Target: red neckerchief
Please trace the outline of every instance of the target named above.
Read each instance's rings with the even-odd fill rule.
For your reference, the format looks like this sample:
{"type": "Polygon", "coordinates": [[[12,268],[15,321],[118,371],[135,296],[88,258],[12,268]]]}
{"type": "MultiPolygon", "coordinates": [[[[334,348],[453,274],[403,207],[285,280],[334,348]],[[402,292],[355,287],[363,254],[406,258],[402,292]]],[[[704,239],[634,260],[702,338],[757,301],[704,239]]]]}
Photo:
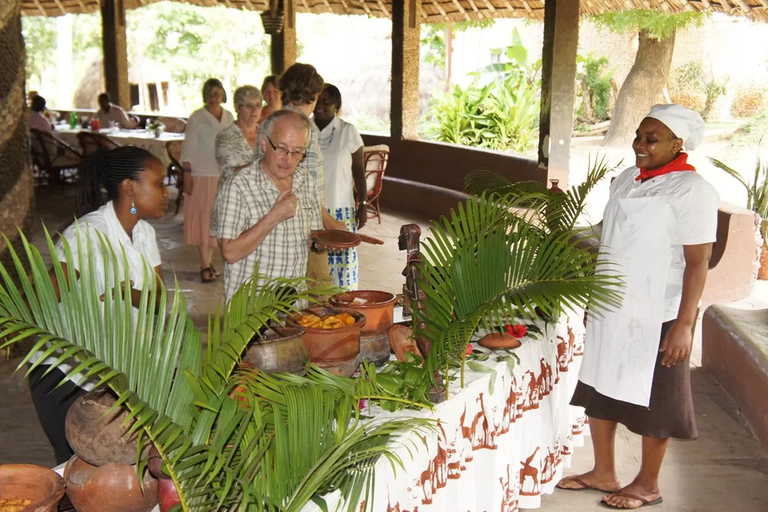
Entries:
{"type": "Polygon", "coordinates": [[[635,179],[636,181],[648,179],[673,172],[682,171],[696,171],[695,167],[687,163],[687,153],[680,153],[680,155],[665,165],[653,170],[647,170],[640,167],[640,174],[635,179]]]}

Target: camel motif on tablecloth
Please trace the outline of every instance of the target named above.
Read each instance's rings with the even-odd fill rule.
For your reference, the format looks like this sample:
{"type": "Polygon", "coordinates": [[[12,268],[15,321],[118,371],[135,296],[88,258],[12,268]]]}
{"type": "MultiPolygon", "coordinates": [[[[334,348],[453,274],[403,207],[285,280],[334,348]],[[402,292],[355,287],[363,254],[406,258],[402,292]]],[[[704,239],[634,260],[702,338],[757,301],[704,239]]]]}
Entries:
{"type": "Polygon", "coordinates": [[[539,447],[538,446],[524,462],[521,462],[522,468],[520,472],[520,495],[532,496],[540,494],[539,469],[532,464],[539,447]],[[525,491],[525,482],[526,478],[530,478],[532,481],[532,485],[529,491],[525,491]]]}

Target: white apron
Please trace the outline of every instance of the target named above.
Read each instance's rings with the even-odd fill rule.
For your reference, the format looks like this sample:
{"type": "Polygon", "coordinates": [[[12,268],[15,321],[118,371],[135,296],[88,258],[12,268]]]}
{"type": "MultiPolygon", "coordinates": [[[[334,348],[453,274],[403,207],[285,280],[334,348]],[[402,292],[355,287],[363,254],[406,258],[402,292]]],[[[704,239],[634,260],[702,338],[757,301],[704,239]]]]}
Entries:
{"type": "Polygon", "coordinates": [[[668,204],[666,198],[669,179],[659,195],[652,197],[625,197],[635,188],[631,182],[624,186],[630,190],[618,190],[605,207],[598,271],[619,273],[624,276],[623,301],[619,309],[588,315],[584,357],[579,376],[580,381],[595,388],[599,393],[615,399],[646,407],[650,404],[651,390],[665,308],[665,292],[671,260],[671,243],[668,231],[668,204]],[[608,261],[613,264],[600,266],[608,261]]]}

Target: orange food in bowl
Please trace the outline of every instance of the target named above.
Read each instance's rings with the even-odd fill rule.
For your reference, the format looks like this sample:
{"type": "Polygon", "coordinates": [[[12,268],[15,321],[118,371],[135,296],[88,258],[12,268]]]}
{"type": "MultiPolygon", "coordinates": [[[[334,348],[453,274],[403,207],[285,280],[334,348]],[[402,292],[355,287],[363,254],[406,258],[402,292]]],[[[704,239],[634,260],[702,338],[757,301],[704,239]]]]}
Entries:
{"type": "Polygon", "coordinates": [[[355,324],[355,318],[347,313],[341,313],[334,315],[327,315],[322,317],[312,314],[305,314],[296,322],[303,327],[307,328],[322,329],[336,329],[350,325],[355,324]]]}
{"type": "Polygon", "coordinates": [[[24,510],[32,504],[32,500],[26,499],[0,499],[0,512],[18,512],[24,510]]]}

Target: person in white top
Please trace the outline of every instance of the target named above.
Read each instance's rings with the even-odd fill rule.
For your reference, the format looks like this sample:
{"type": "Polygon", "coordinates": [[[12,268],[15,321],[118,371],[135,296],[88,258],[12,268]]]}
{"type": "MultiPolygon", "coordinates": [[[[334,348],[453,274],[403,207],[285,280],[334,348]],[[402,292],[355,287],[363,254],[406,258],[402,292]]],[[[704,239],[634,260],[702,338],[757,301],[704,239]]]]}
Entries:
{"type": "MultiPolygon", "coordinates": [[[[366,184],[363,157],[363,141],[355,126],[339,118],[338,114],[341,109],[342,99],[339,89],[331,84],[326,84],[318,100],[314,110],[314,123],[320,131],[318,141],[323,155],[326,202],[325,206],[328,212],[335,220],[344,222],[348,230],[354,232],[365,225],[367,218],[366,184]],[[355,201],[355,191],[361,200],[356,207],[355,201]]],[[[335,285],[350,290],[356,290],[358,285],[358,264],[356,247],[347,249],[329,249],[328,254],[329,268],[335,285]]]]}
{"type": "Polygon", "coordinates": [[[633,145],[637,164],[624,171],[611,185],[610,197],[604,212],[598,271],[620,273],[624,279],[622,305],[615,310],[588,316],[584,358],[571,404],[584,407],[589,420],[595,462],[592,471],[560,480],[558,488],[575,490],[594,489],[609,493],[601,499],[610,508],[631,509],[662,502],[658,479],[669,438],[696,439],[697,433],[690,382],[689,359],[700,300],[705,284],[713,243],[716,239],[719,198],[715,188],[703,179],[688,162],[683,147],[691,151],[703,140],[705,124],[699,114],[681,105],[655,105],[640,124],[633,145]],[[614,454],[615,438],[618,422],[642,437],[642,458],[639,473],[629,485],[621,487],[615,468],[614,454]]]}
{"type": "Polygon", "coordinates": [[[98,96],[98,101],[100,108],[96,113],[96,117],[101,125],[102,128],[110,128],[110,122],[116,123],[119,128],[125,129],[136,128],[136,124],[126,113],[121,107],[112,103],[108,94],[107,93],[103,93],[98,96]]]}
{"type": "MultiPolygon", "coordinates": [[[[129,267],[133,302],[139,304],[142,289],[157,283],[144,283],[144,273],[155,276],[155,281],[162,281],[161,261],[154,228],[145,220],[162,218],[168,203],[169,192],[165,185],[166,170],[161,162],[149,152],[139,148],[126,146],[109,150],[100,148],[86,160],[79,172],[76,212],[76,220],[61,233],[61,238],[67,241],[76,262],[78,258],[78,233],[83,249],[90,239],[89,257],[97,264],[100,294],[110,293],[105,288],[103,265],[99,236],[105,237],[115,251],[124,251],[129,267]],[[102,187],[107,190],[110,199],[105,205],[102,196],[102,187]]],[[[60,354],[54,353],[41,362],[30,373],[29,383],[33,400],[42,425],[54,449],[57,465],[66,462],[73,454],[65,438],[65,420],[68,409],[79,396],[92,389],[97,381],[80,376],[54,389],[77,362],[68,360],[51,369],[51,365],[55,364],[60,354]]],[[[59,240],[56,245],[56,254],[60,261],[65,262],[63,243],[59,240]]],[[[118,276],[123,273],[123,259],[117,258],[118,276]]],[[[31,357],[31,363],[37,363],[43,356],[41,351],[31,357]]],[[[51,276],[56,284],[55,274],[51,270],[51,276]]],[[[68,269],[62,264],[65,275],[68,269]]]]}
{"type": "Polygon", "coordinates": [[[214,282],[220,273],[212,265],[213,250],[218,246],[216,238],[210,235],[211,214],[217,191],[220,177],[220,168],[216,160],[215,149],[215,141],[219,132],[228,127],[234,122],[233,114],[221,106],[227,101],[226,91],[219,80],[212,78],[206,81],[203,87],[203,97],[205,106],[192,113],[188,120],[181,155],[181,162],[184,169],[183,189],[185,195],[184,208],[184,244],[197,246],[200,258],[201,280],[205,282],[214,282]]]}

